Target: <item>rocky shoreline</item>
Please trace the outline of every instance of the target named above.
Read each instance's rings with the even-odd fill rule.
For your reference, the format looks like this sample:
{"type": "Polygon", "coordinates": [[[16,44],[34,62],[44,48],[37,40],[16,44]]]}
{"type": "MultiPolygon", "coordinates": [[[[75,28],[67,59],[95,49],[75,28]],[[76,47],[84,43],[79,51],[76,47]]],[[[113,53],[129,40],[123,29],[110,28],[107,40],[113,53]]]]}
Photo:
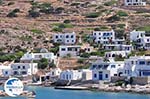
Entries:
{"type": "Polygon", "coordinates": [[[105,86],[96,87],[92,86],[94,87],[88,88],[92,91],[96,91],[111,92],[124,92],[129,93],[144,94],[150,94],[150,86],[148,85],[143,86],[135,85],[134,86],[128,85],[125,87],[118,86],[114,86],[104,85],[105,86]]]}

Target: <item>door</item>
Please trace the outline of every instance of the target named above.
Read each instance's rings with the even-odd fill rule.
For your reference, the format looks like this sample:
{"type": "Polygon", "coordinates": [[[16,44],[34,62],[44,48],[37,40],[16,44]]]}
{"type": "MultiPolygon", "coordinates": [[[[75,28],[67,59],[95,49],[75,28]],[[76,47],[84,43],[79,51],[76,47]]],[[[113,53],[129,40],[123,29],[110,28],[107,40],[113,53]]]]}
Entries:
{"type": "Polygon", "coordinates": [[[99,72],[99,80],[103,80],[103,73],[101,72],[99,72]]]}

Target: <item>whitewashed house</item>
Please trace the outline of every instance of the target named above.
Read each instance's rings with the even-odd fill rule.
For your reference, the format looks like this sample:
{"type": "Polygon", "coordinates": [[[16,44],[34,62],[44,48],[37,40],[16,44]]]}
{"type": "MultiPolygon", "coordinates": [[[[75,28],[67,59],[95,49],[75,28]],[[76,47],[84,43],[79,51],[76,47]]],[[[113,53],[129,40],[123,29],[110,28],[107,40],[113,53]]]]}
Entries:
{"type": "Polygon", "coordinates": [[[150,37],[145,37],[141,38],[137,39],[138,40],[134,43],[136,43],[136,47],[139,48],[145,49],[149,50],[150,48],[150,37]]]}
{"type": "Polygon", "coordinates": [[[130,77],[134,76],[135,77],[139,77],[150,76],[150,56],[133,56],[135,57],[130,57],[130,58],[125,60],[125,64],[124,69],[123,67],[124,73],[123,72],[124,76],[129,76],[130,77]]]}
{"type": "Polygon", "coordinates": [[[126,57],[130,54],[130,51],[111,51],[109,52],[105,52],[105,58],[109,59],[114,58],[117,56],[126,57]]]}
{"type": "Polygon", "coordinates": [[[124,73],[118,70],[122,70],[120,69],[124,68],[124,61],[112,61],[108,63],[110,64],[109,65],[107,69],[108,70],[110,71],[110,75],[111,77],[116,76],[120,76],[124,73]]]}
{"type": "Polygon", "coordinates": [[[105,62],[101,60],[97,60],[99,61],[94,62],[90,68],[93,72],[93,80],[110,80],[111,77],[116,76],[120,76],[122,74],[124,73],[118,71],[118,70],[123,68],[124,66],[124,62],[120,61],[117,61],[105,62]]]}
{"type": "Polygon", "coordinates": [[[52,77],[59,77],[61,72],[61,69],[59,68],[53,68],[55,69],[51,69],[49,73],[49,76],[52,77]]]}
{"type": "Polygon", "coordinates": [[[6,66],[4,65],[0,65],[0,76],[4,77],[8,77],[11,76],[11,72],[12,73],[10,65],[6,66]]]}
{"type": "Polygon", "coordinates": [[[150,48],[150,36],[146,36],[146,32],[144,31],[137,31],[133,30],[135,31],[130,32],[130,42],[134,42],[136,44],[136,48],[143,48],[149,50],[150,48]]]}
{"type": "Polygon", "coordinates": [[[85,80],[83,81],[88,80],[92,80],[92,70],[88,69],[83,69],[81,70],[82,74],[82,80],[85,80]]]}
{"type": "Polygon", "coordinates": [[[125,6],[146,6],[146,0],[124,0],[125,4],[125,6]]]}
{"type": "Polygon", "coordinates": [[[17,76],[27,76],[32,75],[37,73],[38,69],[38,64],[36,63],[15,63],[11,64],[12,75],[17,76]]]}
{"type": "Polygon", "coordinates": [[[111,71],[107,70],[107,68],[109,65],[109,64],[100,60],[101,61],[97,61],[93,63],[92,64],[92,65],[90,69],[92,70],[92,80],[96,81],[103,80],[110,80],[110,72],[111,71]]]}
{"type": "Polygon", "coordinates": [[[144,35],[145,37],[145,31],[140,31],[132,30],[134,31],[130,32],[130,42],[137,41],[137,39],[142,38],[143,38],[144,35]]]}
{"type": "Polygon", "coordinates": [[[110,42],[111,39],[112,41],[115,40],[115,33],[112,29],[111,31],[93,31],[92,35],[94,39],[95,42],[97,43],[104,44],[110,42]]]}
{"type": "Polygon", "coordinates": [[[59,46],[59,55],[60,57],[64,57],[70,55],[68,56],[74,57],[78,56],[80,52],[81,46],[76,45],[72,45],[66,46],[68,45],[61,45],[63,46],[59,46]]]}
{"type": "Polygon", "coordinates": [[[82,72],[77,70],[64,70],[66,71],[62,71],[60,75],[60,79],[63,80],[81,80],[82,78],[82,72]]]}
{"type": "Polygon", "coordinates": [[[76,42],[76,36],[75,32],[71,32],[73,33],[66,33],[62,34],[64,33],[54,34],[53,36],[53,40],[55,43],[68,44],[75,44],[76,42]]]}
{"type": "Polygon", "coordinates": [[[112,50],[123,51],[127,51],[131,52],[133,50],[133,46],[130,44],[131,45],[118,44],[106,44],[102,46],[104,47],[103,48],[106,50],[112,50]]]}
{"type": "Polygon", "coordinates": [[[20,61],[25,63],[29,63],[35,60],[37,61],[43,58],[45,58],[49,60],[49,62],[53,62],[52,61],[56,64],[57,58],[57,56],[53,55],[55,54],[51,52],[45,53],[32,53],[28,52],[22,56],[20,60],[20,61]]]}

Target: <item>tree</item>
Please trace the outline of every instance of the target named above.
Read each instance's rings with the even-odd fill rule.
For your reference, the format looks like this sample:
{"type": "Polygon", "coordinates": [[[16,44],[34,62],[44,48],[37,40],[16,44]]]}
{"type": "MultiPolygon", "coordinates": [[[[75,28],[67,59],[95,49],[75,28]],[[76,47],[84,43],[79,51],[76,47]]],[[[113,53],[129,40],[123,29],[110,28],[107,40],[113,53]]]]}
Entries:
{"type": "Polygon", "coordinates": [[[29,13],[29,17],[31,17],[35,18],[40,16],[40,13],[39,12],[32,9],[28,11],[29,13]]]}
{"type": "Polygon", "coordinates": [[[45,69],[48,65],[49,64],[48,59],[44,58],[42,58],[38,63],[38,68],[41,69],[45,69]]]}
{"type": "Polygon", "coordinates": [[[85,58],[89,58],[90,56],[90,54],[88,53],[83,53],[79,56],[85,58]]]}
{"type": "Polygon", "coordinates": [[[17,13],[21,11],[18,9],[14,9],[14,10],[9,13],[8,13],[7,17],[17,17],[17,13]]]}
{"type": "Polygon", "coordinates": [[[53,60],[49,65],[50,68],[56,68],[56,66],[53,60]]]}

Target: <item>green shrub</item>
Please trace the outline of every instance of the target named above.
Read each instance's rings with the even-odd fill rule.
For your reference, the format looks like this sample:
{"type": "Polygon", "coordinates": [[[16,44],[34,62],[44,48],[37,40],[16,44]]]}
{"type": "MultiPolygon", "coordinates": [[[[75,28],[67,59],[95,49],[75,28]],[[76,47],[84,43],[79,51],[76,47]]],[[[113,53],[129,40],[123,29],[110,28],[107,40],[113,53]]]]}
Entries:
{"type": "Polygon", "coordinates": [[[90,54],[88,53],[83,53],[79,56],[85,58],[89,58],[90,56],[90,54]]]}
{"type": "Polygon", "coordinates": [[[64,20],[63,24],[64,23],[66,24],[70,23],[70,20],[64,20]]]}
{"type": "Polygon", "coordinates": [[[100,13],[96,12],[92,12],[94,13],[90,13],[86,15],[86,18],[95,18],[99,17],[100,13]]]}
{"type": "Polygon", "coordinates": [[[9,13],[8,13],[7,17],[17,17],[17,13],[21,11],[18,9],[14,9],[14,10],[9,13]]]}
{"type": "Polygon", "coordinates": [[[122,11],[118,11],[117,14],[118,15],[121,17],[129,16],[128,15],[126,12],[122,11]]]}
{"type": "Polygon", "coordinates": [[[33,29],[31,30],[30,31],[37,34],[43,34],[44,32],[44,31],[37,29],[33,29]]]}
{"type": "Polygon", "coordinates": [[[84,63],[84,59],[78,59],[77,63],[83,64],[84,63]]]}
{"type": "Polygon", "coordinates": [[[121,86],[126,82],[124,81],[117,81],[115,84],[115,86],[121,86]]]}
{"type": "Polygon", "coordinates": [[[116,0],[112,0],[108,2],[105,2],[104,5],[106,6],[111,6],[117,3],[117,1],[116,0]]]}
{"type": "Polygon", "coordinates": [[[48,65],[49,64],[48,60],[49,59],[43,58],[39,61],[38,62],[38,69],[45,69],[48,65]]]}
{"type": "Polygon", "coordinates": [[[71,6],[77,6],[81,4],[77,2],[76,2],[74,3],[72,3],[71,6]]]}
{"type": "Polygon", "coordinates": [[[31,17],[35,18],[40,16],[40,13],[39,12],[32,9],[28,11],[29,15],[29,17],[31,17]]]}
{"type": "Polygon", "coordinates": [[[53,27],[52,31],[57,32],[62,32],[62,29],[58,27],[53,27]]]}

